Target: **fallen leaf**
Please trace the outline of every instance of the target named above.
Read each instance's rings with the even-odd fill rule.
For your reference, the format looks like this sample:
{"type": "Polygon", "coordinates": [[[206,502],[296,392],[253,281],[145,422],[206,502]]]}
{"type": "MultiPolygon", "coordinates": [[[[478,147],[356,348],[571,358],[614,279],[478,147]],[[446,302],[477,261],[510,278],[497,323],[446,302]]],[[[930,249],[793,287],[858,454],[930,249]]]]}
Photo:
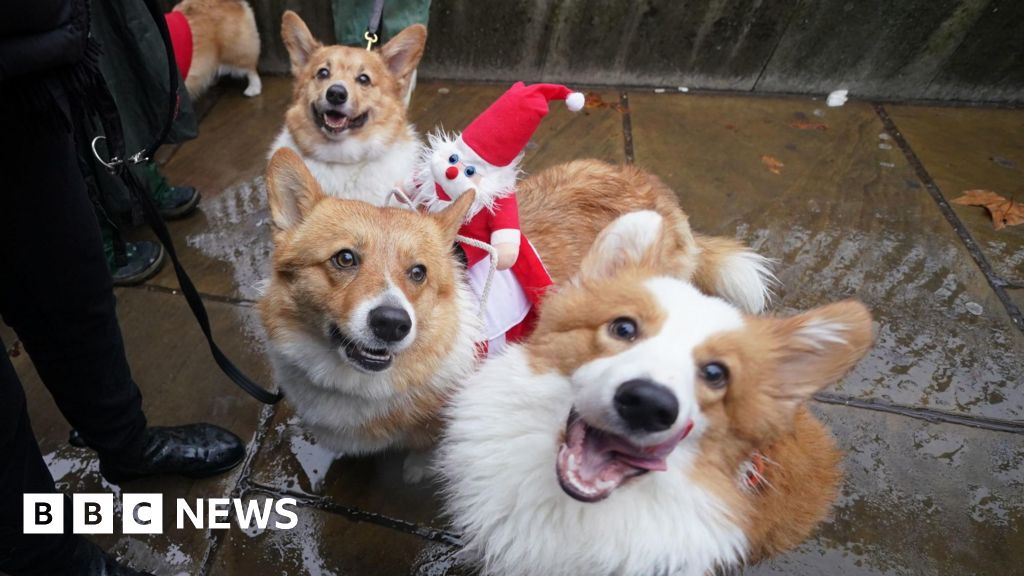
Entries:
{"type": "Polygon", "coordinates": [[[962,196],[952,200],[952,203],[971,206],[981,206],[987,209],[992,219],[994,228],[998,230],[1008,226],[1024,224],[1024,204],[1009,199],[989,190],[968,190],[963,192],[962,196]]]}
{"type": "Polygon", "coordinates": [[[828,128],[827,124],[814,122],[795,122],[790,125],[794,128],[802,130],[809,130],[826,131],[828,128]]]}
{"type": "Polygon", "coordinates": [[[773,157],[769,155],[763,155],[761,158],[761,163],[772,173],[777,175],[781,175],[781,170],[784,166],[784,163],[773,157]]]}
{"type": "Polygon", "coordinates": [[[610,108],[621,112],[622,108],[621,104],[617,102],[613,104],[611,103],[605,102],[600,94],[596,92],[587,92],[585,95],[585,101],[584,108],[589,109],[610,108]]]}

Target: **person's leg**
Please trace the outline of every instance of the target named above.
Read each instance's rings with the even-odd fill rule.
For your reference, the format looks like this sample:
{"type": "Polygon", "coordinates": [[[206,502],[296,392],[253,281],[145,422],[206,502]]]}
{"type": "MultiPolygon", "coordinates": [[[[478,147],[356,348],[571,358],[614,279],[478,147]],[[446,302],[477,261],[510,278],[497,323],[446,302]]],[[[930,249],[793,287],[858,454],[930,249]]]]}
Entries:
{"type": "Polygon", "coordinates": [[[146,423],[141,407],[141,395],[130,374],[115,310],[115,301],[97,220],[80,173],[71,134],[52,129],[17,133],[17,142],[10,142],[0,160],[0,173],[5,174],[4,207],[0,215],[0,316],[14,329],[64,416],[102,457],[138,453],[146,423]]]}
{"type": "Polygon", "coordinates": [[[58,572],[66,566],[75,549],[77,540],[68,529],[64,534],[26,535],[22,533],[22,516],[23,493],[57,493],[53,480],[45,464],[30,426],[24,393],[9,359],[0,342],[0,454],[4,454],[0,461],[0,571],[15,574],[29,570],[58,572]]]}

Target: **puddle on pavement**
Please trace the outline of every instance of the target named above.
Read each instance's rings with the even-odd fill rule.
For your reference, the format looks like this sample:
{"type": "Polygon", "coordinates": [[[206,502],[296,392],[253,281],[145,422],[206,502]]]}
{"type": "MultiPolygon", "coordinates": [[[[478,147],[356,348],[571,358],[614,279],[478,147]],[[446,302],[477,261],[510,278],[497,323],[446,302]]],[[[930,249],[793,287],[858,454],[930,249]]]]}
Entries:
{"type": "Polygon", "coordinates": [[[269,212],[264,178],[260,176],[250,181],[237,184],[208,200],[204,200],[200,207],[207,219],[208,227],[206,231],[187,237],[188,245],[206,256],[229,263],[232,268],[235,282],[242,297],[254,301],[262,295],[262,283],[269,275],[269,266],[272,249],[269,212]]]}
{"type": "Polygon", "coordinates": [[[954,425],[934,425],[893,415],[819,405],[814,409],[832,429],[846,455],[844,462],[846,480],[831,517],[814,537],[795,551],[748,570],[747,574],[815,575],[820,574],[907,575],[917,574],[960,575],[1014,574],[1024,560],[1024,436],[992,433],[954,425]]]}
{"type": "MultiPolygon", "coordinates": [[[[773,230],[739,226],[736,234],[755,249],[783,261],[777,268],[782,285],[775,310],[786,314],[821,304],[823,291],[836,299],[855,295],[872,307],[877,329],[877,342],[871,353],[833,390],[851,395],[1012,420],[1024,417],[1024,337],[1007,321],[997,300],[984,306],[968,290],[968,275],[981,274],[953,245],[928,246],[896,230],[884,230],[879,237],[858,231],[812,230],[795,224],[781,237],[773,230]]],[[[979,278],[970,277],[973,286],[979,278]]]]}

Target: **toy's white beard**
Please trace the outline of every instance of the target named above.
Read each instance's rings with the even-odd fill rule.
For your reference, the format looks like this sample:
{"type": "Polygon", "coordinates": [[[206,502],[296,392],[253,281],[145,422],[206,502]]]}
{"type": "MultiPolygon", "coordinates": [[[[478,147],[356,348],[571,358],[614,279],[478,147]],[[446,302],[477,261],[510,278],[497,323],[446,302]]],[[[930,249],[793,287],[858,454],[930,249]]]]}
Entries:
{"type": "Polygon", "coordinates": [[[473,206],[467,215],[467,219],[483,209],[493,210],[494,203],[499,199],[514,192],[516,182],[520,174],[519,165],[522,153],[509,166],[499,167],[491,166],[461,141],[460,134],[449,134],[440,129],[429,134],[429,147],[423,149],[417,165],[416,180],[420,183],[416,195],[417,203],[425,205],[432,210],[443,206],[436,194],[435,184],[439,184],[444,191],[453,201],[470,189],[476,189],[476,194],[473,206]],[[462,162],[476,167],[480,182],[475,182],[463,173],[459,173],[455,179],[449,180],[444,173],[450,165],[449,158],[453,154],[458,154],[462,162]]]}

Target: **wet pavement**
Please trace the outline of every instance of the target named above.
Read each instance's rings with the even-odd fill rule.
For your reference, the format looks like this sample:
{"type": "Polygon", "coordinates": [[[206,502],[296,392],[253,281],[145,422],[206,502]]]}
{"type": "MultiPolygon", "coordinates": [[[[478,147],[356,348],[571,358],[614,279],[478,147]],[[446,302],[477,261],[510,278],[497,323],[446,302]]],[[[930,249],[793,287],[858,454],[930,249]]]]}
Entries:
{"type": "MultiPolygon", "coordinates": [[[[851,375],[819,397],[811,408],[830,425],[845,452],[846,483],[830,519],[798,550],[744,571],[748,574],[1012,574],[1024,564],[1024,260],[1024,226],[995,231],[982,208],[946,204],[967,189],[987,189],[1024,202],[1024,110],[878,105],[855,101],[829,109],[821,99],[604,90],[597,105],[575,116],[556,105],[527,148],[527,173],[581,156],[636,163],[656,173],[678,192],[695,228],[706,233],[735,235],[776,261],[782,286],[772,308],[785,313],[856,295],[875,312],[879,343],[851,375]]],[[[142,287],[118,289],[119,311],[131,362],[151,422],[161,424],[201,420],[216,421],[250,441],[250,457],[242,468],[222,478],[202,481],[149,480],[126,486],[129,492],[162,492],[170,499],[237,495],[254,499],[291,495],[300,499],[299,526],[291,531],[167,530],[161,535],[96,537],[128,562],[159,574],[471,575],[457,560],[457,535],[447,533],[432,486],[405,486],[399,455],[335,460],[303,433],[287,405],[264,409],[218,373],[168,269],[142,287]]],[[[258,381],[269,383],[263,336],[254,307],[270,254],[268,215],[261,173],[291,90],[285,78],[267,78],[262,97],[245,99],[237,85],[215,92],[198,139],[162,155],[169,180],[198,186],[204,195],[197,215],[170,225],[183,260],[203,294],[221,347],[258,381]]],[[[12,334],[0,326],[0,334],[27,389],[32,423],[59,486],[73,492],[108,491],[87,451],[66,445],[68,429],[12,334]]],[[[423,81],[413,99],[410,116],[420,129],[459,129],[503,91],[503,87],[423,81]]]]}

